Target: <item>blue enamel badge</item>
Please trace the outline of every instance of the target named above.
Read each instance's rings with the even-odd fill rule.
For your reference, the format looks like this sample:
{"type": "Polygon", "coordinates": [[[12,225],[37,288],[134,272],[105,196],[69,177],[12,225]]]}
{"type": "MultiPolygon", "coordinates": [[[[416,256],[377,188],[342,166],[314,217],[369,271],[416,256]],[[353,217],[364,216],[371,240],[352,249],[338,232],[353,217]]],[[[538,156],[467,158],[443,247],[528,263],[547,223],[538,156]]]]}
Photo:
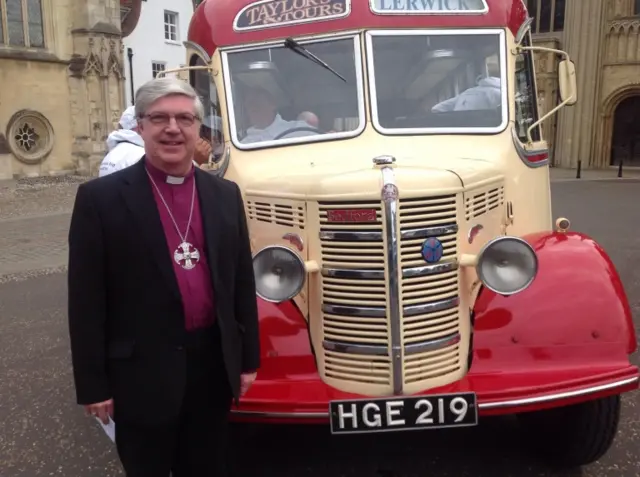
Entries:
{"type": "Polygon", "coordinates": [[[433,237],[426,239],[422,246],[421,253],[424,260],[428,263],[435,263],[441,260],[444,252],[442,243],[436,238],[433,237]]]}

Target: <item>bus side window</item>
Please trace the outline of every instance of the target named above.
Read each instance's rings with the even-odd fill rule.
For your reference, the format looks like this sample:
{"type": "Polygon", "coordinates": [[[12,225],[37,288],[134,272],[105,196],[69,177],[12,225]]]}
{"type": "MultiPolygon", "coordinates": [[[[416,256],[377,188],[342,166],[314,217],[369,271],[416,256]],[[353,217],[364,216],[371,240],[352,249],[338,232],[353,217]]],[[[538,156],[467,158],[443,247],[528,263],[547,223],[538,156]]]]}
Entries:
{"type": "MultiPolygon", "coordinates": [[[[217,162],[222,157],[224,149],[224,140],[218,93],[208,70],[204,69],[201,70],[190,70],[190,84],[196,91],[204,106],[204,115],[200,132],[200,139],[198,142],[196,150],[196,162],[202,164],[206,162],[217,162]]],[[[189,63],[190,66],[206,66],[206,62],[197,54],[193,54],[189,63]]]]}
{"type": "MultiPolygon", "coordinates": [[[[539,117],[538,113],[537,100],[535,96],[535,74],[532,55],[534,53],[530,51],[522,51],[516,58],[516,73],[515,84],[516,88],[515,107],[515,117],[516,130],[518,137],[522,143],[527,143],[527,131],[530,126],[537,121],[539,117]]],[[[539,125],[531,131],[531,139],[536,142],[541,140],[540,127],[539,125]]],[[[531,37],[528,33],[523,42],[523,46],[531,46],[531,37]]]]}

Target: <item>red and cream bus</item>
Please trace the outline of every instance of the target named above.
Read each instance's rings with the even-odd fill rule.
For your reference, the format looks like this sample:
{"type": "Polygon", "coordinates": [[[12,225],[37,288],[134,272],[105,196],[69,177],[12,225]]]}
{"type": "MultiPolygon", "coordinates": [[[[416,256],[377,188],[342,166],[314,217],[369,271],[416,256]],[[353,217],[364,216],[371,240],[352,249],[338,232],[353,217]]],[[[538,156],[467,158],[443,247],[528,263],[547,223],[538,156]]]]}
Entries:
{"type": "Polygon", "coordinates": [[[552,218],[548,150],[539,124],[577,99],[574,67],[566,52],[558,51],[560,105],[542,117],[538,109],[533,54],[531,20],[522,0],[205,0],[195,11],[187,36],[188,76],[210,111],[207,139],[215,144],[209,170],[239,184],[244,196],[251,235],[260,314],[262,364],[256,382],[232,413],[236,421],[327,424],[334,434],[385,432],[476,425],[484,416],[516,413],[543,456],[580,466],[602,457],[614,440],[621,406],[620,394],[638,388],[639,371],[629,360],[637,345],[631,311],[621,280],[606,252],[592,238],[570,229],[567,218],[552,218]]]}

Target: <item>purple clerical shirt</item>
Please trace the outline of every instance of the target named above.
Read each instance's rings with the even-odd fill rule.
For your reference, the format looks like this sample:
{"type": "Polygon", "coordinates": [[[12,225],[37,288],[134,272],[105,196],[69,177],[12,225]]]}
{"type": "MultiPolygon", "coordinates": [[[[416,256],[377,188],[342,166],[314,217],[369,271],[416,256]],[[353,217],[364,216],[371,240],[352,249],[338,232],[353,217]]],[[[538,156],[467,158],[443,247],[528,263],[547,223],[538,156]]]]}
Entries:
{"type": "Polygon", "coordinates": [[[167,205],[183,237],[189,220],[193,190],[195,180],[194,175],[195,171],[193,167],[182,183],[167,182],[168,176],[146,160],[146,167],[167,204],[164,204],[153,184],[150,184],[156,201],[168,246],[168,250],[182,298],[186,330],[192,330],[212,325],[214,318],[214,302],[212,281],[205,251],[205,238],[203,228],[198,194],[196,188],[191,224],[185,238],[190,243],[199,251],[200,257],[195,267],[189,270],[185,269],[174,260],[174,252],[182,241],[167,209],[167,205]]]}

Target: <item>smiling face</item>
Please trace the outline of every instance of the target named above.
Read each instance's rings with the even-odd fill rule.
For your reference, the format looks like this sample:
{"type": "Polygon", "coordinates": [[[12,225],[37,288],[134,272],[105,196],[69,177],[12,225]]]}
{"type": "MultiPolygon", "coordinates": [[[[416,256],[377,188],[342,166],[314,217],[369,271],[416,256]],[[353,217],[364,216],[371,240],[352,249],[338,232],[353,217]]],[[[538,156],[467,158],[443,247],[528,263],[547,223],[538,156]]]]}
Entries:
{"type": "Polygon", "coordinates": [[[174,94],[155,100],[145,113],[139,124],[140,134],[144,141],[146,157],[157,167],[169,174],[178,175],[186,173],[191,167],[201,123],[196,114],[194,100],[184,95],[174,94]]]}

